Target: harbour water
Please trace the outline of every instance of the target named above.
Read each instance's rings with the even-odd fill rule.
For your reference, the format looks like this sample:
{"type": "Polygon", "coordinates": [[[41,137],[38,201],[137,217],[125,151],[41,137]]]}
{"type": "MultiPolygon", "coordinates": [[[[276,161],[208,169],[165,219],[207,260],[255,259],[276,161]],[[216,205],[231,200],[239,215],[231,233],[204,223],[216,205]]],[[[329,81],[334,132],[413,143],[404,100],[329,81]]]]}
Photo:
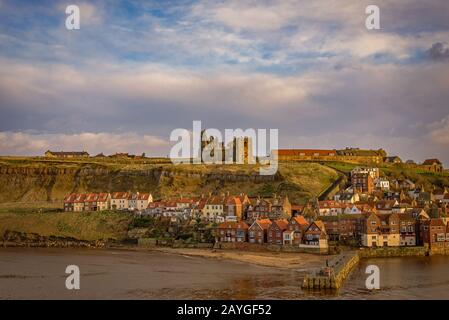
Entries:
{"type": "Polygon", "coordinates": [[[153,252],[118,250],[62,249],[40,249],[9,248],[0,250],[0,299],[449,299],[449,256],[376,259],[364,260],[354,269],[339,292],[308,292],[301,290],[302,273],[297,271],[264,267],[244,263],[153,252]],[[380,268],[381,290],[370,291],[365,288],[366,266],[374,263],[380,268]],[[67,265],[78,265],[81,272],[81,290],[67,290],[65,286],[67,265]]]}

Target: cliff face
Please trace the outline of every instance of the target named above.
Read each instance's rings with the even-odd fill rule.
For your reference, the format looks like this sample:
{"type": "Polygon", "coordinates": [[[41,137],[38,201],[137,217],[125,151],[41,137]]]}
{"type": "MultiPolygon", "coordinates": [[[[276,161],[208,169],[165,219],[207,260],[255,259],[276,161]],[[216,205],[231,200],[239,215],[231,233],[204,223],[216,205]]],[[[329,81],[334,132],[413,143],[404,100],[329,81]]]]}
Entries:
{"type": "Polygon", "coordinates": [[[151,192],[156,197],[182,196],[205,194],[212,192],[229,192],[235,194],[242,192],[254,195],[288,194],[292,200],[300,200],[317,195],[338,177],[336,172],[317,164],[305,163],[291,164],[279,167],[279,171],[274,176],[262,176],[258,174],[258,168],[235,167],[229,166],[211,167],[205,166],[141,165],[112,165],[104,163],[61,162],[35,163],[28,161],[24,163],[4,162],[0,163],[0,203],[11,202],[62,201],[65,196],[72,192],[97,192],[130,191],[151,192]]]}
{"type": "Polygon", "coordinates": [[[151,192],[158,196],[165,194],[174,194],[181,193],[186,194],[202,192],[213,192],[220,186],[224,187],[228,186],[232,189],[233,185],[238,185],[252,183],[261,184],[275,182],[281,179],[279,175],[271,176],[261,176],[257,174],[215,173],[204,173],[193,171],[174,171],[169,168],[160,167],[140,170],[110,169],[99,166],[83,165],[77,167],[63,168],[51,166],[47,167],[18,167],[2,165],[0,169],[0,202],[53,201],[61,201],[67,193],[75,192],[126,191],[126,190],[151,192]]]}

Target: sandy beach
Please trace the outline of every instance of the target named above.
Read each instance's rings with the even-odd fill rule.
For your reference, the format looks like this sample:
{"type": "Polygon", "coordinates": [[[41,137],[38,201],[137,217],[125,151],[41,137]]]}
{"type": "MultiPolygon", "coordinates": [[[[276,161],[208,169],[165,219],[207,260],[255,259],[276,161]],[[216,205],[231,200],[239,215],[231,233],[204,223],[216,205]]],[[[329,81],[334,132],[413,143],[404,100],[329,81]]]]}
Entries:
{"type": "Polygon", "coordinates": [[[303,253],[270,252],[255,252],[236,250],[214,250],[190,248],[177,248],[160,247],[150,249],[153,251],[182,255],[217,259],[222,260],[230,260],[253,264],[261,266],[285,269],[295,269],[300,271],[312,268],[322,267],[325,263],[326,259],[329,259],[333,256],[327,255],[323,255],[303,253]]]}

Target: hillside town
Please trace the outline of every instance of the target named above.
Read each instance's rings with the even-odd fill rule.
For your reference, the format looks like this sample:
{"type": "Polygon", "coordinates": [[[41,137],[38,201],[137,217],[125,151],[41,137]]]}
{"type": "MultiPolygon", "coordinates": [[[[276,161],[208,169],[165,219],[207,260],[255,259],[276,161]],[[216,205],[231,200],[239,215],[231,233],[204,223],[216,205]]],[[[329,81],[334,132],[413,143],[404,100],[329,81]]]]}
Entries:
{"type": "MultiPolygon", "coordinates": [[[[288,246],[326,251],[331,243],[363,247],[394,247],[427,246],[435,250],[449,248],[449,189],[426,189],[408,179],[398,179],[390,180],[383,176],[378,167],[356,166],[349,174],[349,185],[323,200],[315,199],[302,204],[291,203],[287,195],[274,194],[270,197],[255,196],[242,193],[236,195],[225,193],[161,199],[154,199],[151,193],[127,192],[69,194],[64,201],[64,212],[116,210],[125,210],[140,216],[167,219],[173,223],[181,225],[193,221],[200,221],[212,228],[216,243],[246,243],[254,245],[269,245],[288,246]]],[[[428,160],[429,165],[436,166],[439,162],[428,160]]]]}

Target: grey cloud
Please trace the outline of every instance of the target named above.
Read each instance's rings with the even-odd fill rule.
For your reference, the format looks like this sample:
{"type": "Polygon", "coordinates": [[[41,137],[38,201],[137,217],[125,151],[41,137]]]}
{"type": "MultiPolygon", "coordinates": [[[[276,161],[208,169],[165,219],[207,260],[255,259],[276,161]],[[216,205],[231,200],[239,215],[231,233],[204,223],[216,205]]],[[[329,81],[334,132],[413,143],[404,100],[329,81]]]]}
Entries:
{"type": "Polygon", "coordinates": [[[445,62],[449,61],[449,47],[445,46],[442,42],[437,42],[432,45],[432,46],[427,52],[428,57],[432,60],[441,62],[445,62]]]}

